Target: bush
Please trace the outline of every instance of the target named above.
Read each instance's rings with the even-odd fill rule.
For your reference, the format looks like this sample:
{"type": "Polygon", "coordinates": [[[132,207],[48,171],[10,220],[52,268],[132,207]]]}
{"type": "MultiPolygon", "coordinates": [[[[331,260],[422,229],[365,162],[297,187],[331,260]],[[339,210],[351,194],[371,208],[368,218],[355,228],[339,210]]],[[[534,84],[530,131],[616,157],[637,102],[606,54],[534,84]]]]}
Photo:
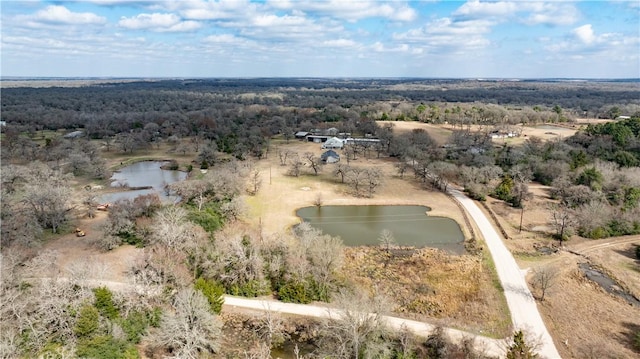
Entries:
{"type": "Polygon", "coordinates": [[[235,284],[228,288],[227,287],[227,292],[232,295],[248,297],[255,297],[263,295],[266,295],[270,293],[270,289],[266,283],[256,280],[251,280],[246,283],[242,284],[235,284]]]}
{"type": "Polygon", "coordinates": [[[148,313],[140,311],[134,311],[129,313],[126,318],[120,321],[120,326],[127,336],[127,341],[131,343],[136,344],[140,342],[141,337],[145,334],[150,323],[150,319],[148,313]]]}
{"type": "Polygon", "coordinates": [[[115,305],[113,301],[113,296],[111,292],[108,288],[104,287],[100,287],[93,290],[95,297],[94,307],[105,317],[109,319],[113,319],[119,316],[118,310],[115,305]]]}
{"type": "Polygon", "coordinates": [[[135,347],[129,345],[125,342],[114,338],[108,335],[100,335],[79,341],[76,348],[78,357],[83,357],[95,359],[136,359],[140,357],[135,347]]]}
{"type": "Polygon", "coordinates": [[[80,310],[76,324],[74,329],[74,333],[78,338],[82,338],[89,337],[95,333],[99,327],[99,319],[100,315],[98,310],[94,307],[89,305],[84,305],[80,310]]]}
{"type": "Polygon", "coordinates": [[[222,226],[222,216],[219,211],[214,205],[209,204],[199,211],[195,208],[191,210],[188,216],[189,220],[201,226],[206,232],[210,233],[214,232],[222,226]]]}
{"type": "Polygon", "coordinates": [[[279,288],[278,293],[278,297],[281,301],[286,302],[306,304],[312,302],[312,298],[308,295],[305,283],[303,282],[291,280],[287,282],[279,288]]]}
{"type": "Polygon", "coordinates": [[[218,314],[221,312],[222,306],[224,302],[223,293],[224,295],[224,290],[223,286],[216,282],[205,279],[201,277],[195,281],[194,286],[195,289],[201,291],[203,295],[207,298],[213,313],[218,314]]]}

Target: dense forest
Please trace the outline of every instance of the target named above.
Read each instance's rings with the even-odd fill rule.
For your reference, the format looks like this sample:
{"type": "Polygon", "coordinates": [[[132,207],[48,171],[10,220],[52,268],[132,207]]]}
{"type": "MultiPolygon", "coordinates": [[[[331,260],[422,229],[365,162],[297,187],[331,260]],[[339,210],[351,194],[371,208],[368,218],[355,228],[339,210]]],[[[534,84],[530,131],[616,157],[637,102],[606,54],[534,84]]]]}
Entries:
{"type": "MultiPolygon", "coordinates": [[[[345,279],[335,274],[344,261],[342,241],[303,225],[273,238],[263,238],[259,230],[236,223],[243,210],[240,195],[256,173],[251,163],[268,155],[277,156],[295,177],[304,163],[317,174],[314,154],[270,153],[274,137],[286,144],[298,130],[320,132],[330,128],[359,137],[376,138],[378,142],[355,144],[343,152],[347,160],[336,167],[336,180],[353,186],[353,178],[369,177],[369,183],[355,183],[354,196],[373,197],[382,174],[350,164],[349,159],[386,157],[394,162],[397,173],[426,187],[446,191],[451,182],[462,185],[470,196],[481,201],[492,195],[516,207],[526,206],[531,181],[551,186],[550,216],[558,241],[569,240],[572,235],[594,238],[640,233],[640,88],[637,81],[483,81],[399,79],[196,79],[119,82],[80,87],[4,88],[2,94],[2,195],[1,222],[3,297],[13,304],[2,307],[2,316],[13,329],[2,336],[3,346],[24,357],[59,353],[102,358],[104,353],[125,353],[116,357],[138,358],[136,346],[149,331],[148,350],[169,353],[177,357],[219,351],[222,324],[217,318],[222,293],[246,296],[272,295],[283,301],[303,303],[334,300],[348,309],[348,303],[364,303],[378,314],[381,303],[349,289],[345,279]],[[146,292],[159,285],[166,289],[162,296],[122,296],[103,287],[91,290],[60,281],[38,286],[27,280],[44,271],[52,253],[33,253],[49,236],[70,224],[72,211],[84,211],[91,217],[97,200],[88,190],[78,203],[70,203],[73,179],[106,180],[111,175],[103,154],[114,152],[129,154],[163,145],[172,153],[195,154],[190,168],[216,169],[166,188],[182,198],[182,206],[163,206],[155,195],[121,201],[109,211],[104,237],[94,245],[108,251],[126,243],[145,248],[146,257],[131,268],[131,275],[146,292]],[[532,136],[519,145],[492,142],[489,132],[545,123],[575,126],[575,119],[585,117],[614,120],[587,126],[571,137],[546,142],[532,136]],[[452,126],[452,134],[443,145],[421,130],[396,135],[391,124],[380,125],[377,120],[414,121],[452,126]],[[196,317],[194,337],[179,337],[177,328],[196,317]],[[72,139],[61,135],[80,130],[72,139]]],[[[440,349],[469,354],[469,348],[456,347],[437,336],[403,354],[403,338],[384,331],[378,317],[361,318],[365,333],[350,339],[348,323],[317,328],[320,354],[391,353],[398,358],[435,354],[440,349]]],[[[270,348],[274,341],[272,322],[264,321],[255,330],[270,348]]]]}

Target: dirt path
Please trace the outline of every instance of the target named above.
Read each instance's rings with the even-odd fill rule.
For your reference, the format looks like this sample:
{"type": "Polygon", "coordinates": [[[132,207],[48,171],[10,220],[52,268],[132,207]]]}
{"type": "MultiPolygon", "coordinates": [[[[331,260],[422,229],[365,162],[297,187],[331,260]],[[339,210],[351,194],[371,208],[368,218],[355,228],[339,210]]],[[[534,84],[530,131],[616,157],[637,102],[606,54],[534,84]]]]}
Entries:
{"type": "Polygon", "coordinates": [[[539,312],[534,298],[527,285],[524,274],[518,266],[514,258],[504,244],[496,231],[484,214],[473,201],[458,190],[453,189],[449,192],[462,204],[476,223],[491,253],[499,277],[502,284],[514,327],[517,330],[522,330],[530,335],[535,340],[541,340],[541,345],[538,351],[541,357],[552,359],[561,357],[551,337],[539,312]]]}

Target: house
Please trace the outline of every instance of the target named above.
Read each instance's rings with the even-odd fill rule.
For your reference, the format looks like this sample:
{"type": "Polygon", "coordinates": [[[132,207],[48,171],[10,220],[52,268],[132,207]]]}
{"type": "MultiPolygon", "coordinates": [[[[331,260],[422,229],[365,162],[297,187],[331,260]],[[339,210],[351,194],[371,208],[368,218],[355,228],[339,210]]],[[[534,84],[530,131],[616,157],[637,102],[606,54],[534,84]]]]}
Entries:
{"type": "Polygon", "coordinates": [[[311,134],[310,132],[302,131],[298,131],[300,132],[296,132],[294,135],[295,138],[298,139],[302,140],[303,139],[307,136],[311,134]]]}
{"type": "Polygon", "coordinates": [[[328,150],[321,155],[321,161],[325,163],[335,163],[340,161],[340,156],[336,152],[332,150],[328,150]]]}
{"type": "Polygon", "coordinates": [[[339,132],[338,128],[332,127],[325,130],[324,131],[324,135],[333,136],[337,136],[337,135],[339,132]]]}
{"type": "Polygon", "coordinates": [[[344,146],[344,141],[336,137],[333,137],[328,139],[323,143],[322,148],[323,149],[342,149],[344,146]]]}

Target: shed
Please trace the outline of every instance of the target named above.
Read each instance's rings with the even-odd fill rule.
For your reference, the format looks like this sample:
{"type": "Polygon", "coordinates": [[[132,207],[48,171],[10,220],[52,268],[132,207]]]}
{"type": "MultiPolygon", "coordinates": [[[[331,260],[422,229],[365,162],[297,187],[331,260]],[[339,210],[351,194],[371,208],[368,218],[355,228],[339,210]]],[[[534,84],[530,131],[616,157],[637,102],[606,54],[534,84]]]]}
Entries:
{"type": "Polygon", "coordinates": [[[328,150],[321,155],[321,161],[327,163],[335,163],[340,161],[340,157],[339,154],[332,150],[328,150]]]}
{"type": "Polygon", "coordinates": [[[300,131],[295,133],[294,137],[298,139],[303,139],[311,133],[309,132],[304,131],[300,131]]]}
{"type": "Polygon", "coordinates": [[[331,137],[333,138],[330,138],[322,145],[322,149],[337,149],[335,148],[342,149],[344,146],[344,141],[336,137],[331,137]]]}

